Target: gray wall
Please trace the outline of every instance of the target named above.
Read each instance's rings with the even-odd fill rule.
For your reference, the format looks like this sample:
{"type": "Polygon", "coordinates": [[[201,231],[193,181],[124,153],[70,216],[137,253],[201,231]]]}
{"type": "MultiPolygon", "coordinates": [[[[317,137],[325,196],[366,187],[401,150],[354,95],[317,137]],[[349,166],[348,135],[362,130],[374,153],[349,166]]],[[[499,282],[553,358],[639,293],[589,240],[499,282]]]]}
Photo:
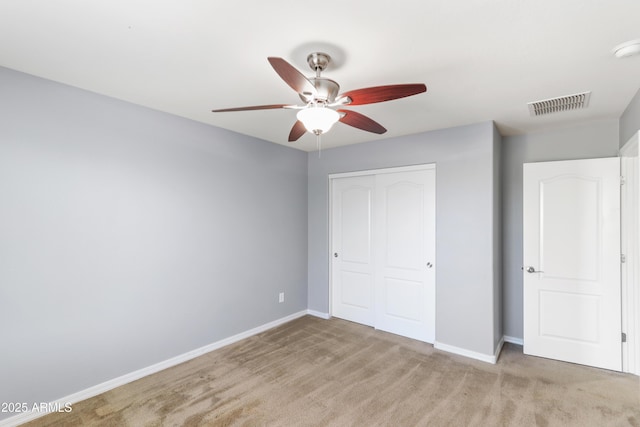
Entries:
{"type": "Polygon", "coordinates": [[[503,332],[494,330],[494,302],[500,285],[495,275],[494,253],[499,242],[495,242],[496,208],[496,168],[500,168],[495,156],[496,131],[491,121],[479,124],[342,147],[323,151],[320,159],[316,153],[309,153],[308,164],[309,259],[308,264],[309,308],[322,312],[329,312],[329,259],[328,174],[417,164],[436,163],[437,168],[436,223],[437,266],[436,279],[436,341],[491,356],[495,349],[494,334],[503,332]]]}
{"type": "Polygon", "coordinates": [[[108,98],[6,69],[0,68],[0,402],[48,402],[307,308],[307,157],[306,153],[108,98]],[[287,293],[285,303],[277,304],[279,291],[287,293]]]}
{"type": "Polygon", "coordinates": [[[619,147],[622,147],[640,128],[640,90],[637,92],[625,110],[619,121],[620,134],[619,143],[619,147]]]}
{"type": "Polygon", "coordinates": [[[613,119],[593,122],[555,130],[503,138],[502,151],[502,167],[503,273],[503,306],[504,334],[509,337],[522,338],[523,334],[522,273],[522,246],[523,242],[522,207],[522,163],[547,161],[580,159],[617,156],[618,146],[618,121],[613,119]]]}

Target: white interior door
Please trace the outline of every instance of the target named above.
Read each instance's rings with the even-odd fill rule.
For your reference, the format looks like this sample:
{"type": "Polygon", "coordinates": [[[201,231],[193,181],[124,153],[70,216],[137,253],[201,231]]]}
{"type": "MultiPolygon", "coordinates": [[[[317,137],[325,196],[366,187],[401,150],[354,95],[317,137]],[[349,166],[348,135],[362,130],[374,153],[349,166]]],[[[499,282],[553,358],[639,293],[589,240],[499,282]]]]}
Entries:
{"type": "Polygon", "coordinates": [[[377,238],[376,255],[376,328],[427,342],[434,343],[435,336],[435,169],[381,174],[376,176],[376,234],[377,238]]]}
{"type": "Polygon", "coordinates": [[[524,294],[524,353],[528,354],[614,370],[621,370],[620,231],[620,162],[618,158],[595,159],[524,164],[523,232],[524,294]]]}
{"type": "Polygon", "coordinates": [[[373,245],[373,212],[375,175],[365,176],[351,177],[332,180],[332,242],[334,251],[332,255],[332,315],[341,318],[374,327],[374,256],[372,251],[373,245]]]}

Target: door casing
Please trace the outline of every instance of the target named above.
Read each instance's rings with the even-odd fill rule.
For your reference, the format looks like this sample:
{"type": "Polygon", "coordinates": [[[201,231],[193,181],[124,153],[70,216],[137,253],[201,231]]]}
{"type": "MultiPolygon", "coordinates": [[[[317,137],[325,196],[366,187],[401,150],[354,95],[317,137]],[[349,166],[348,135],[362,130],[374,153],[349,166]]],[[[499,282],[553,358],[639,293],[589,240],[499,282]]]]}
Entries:
{"type": "Polygon", "coordinates": [[[621,165],[621,172],[623,183],[621,190],[621,252],[626,257],[621,270],[622,290],[622,329],[626,336],[626,341],[623,345],[623,371],[640,376],[640,166],[639,162],[640,130],[620,149],[621,165]]]}

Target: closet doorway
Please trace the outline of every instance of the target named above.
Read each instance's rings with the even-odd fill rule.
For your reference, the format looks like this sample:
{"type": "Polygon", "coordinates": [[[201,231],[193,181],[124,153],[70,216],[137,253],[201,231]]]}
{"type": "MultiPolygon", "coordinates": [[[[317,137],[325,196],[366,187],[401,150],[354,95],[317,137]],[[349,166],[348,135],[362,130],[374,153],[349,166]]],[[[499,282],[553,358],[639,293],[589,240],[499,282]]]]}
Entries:
{"type": "Polygon", "coordinates": [[[371,326],[382,330],[431,343],[435,342],[435,280],[436,274],[435,245],[435,191],[436,167],[432,164],[330,175],[331,203],[330,230],[331,242],[331,312],[333,316],[371,326]]]}

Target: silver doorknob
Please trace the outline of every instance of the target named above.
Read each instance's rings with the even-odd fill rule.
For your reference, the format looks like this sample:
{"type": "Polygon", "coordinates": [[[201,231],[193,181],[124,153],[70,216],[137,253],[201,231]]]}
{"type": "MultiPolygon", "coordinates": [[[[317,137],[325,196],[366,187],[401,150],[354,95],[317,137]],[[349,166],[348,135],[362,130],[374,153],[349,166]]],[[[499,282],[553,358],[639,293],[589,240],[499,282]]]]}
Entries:
{"type": "Polygon", "coordinates": [[[527,272],[530,273],[543,273],[543,271],[536,271],[534,267],[532,266],[528,266],[526,269],[527,272]]]}

